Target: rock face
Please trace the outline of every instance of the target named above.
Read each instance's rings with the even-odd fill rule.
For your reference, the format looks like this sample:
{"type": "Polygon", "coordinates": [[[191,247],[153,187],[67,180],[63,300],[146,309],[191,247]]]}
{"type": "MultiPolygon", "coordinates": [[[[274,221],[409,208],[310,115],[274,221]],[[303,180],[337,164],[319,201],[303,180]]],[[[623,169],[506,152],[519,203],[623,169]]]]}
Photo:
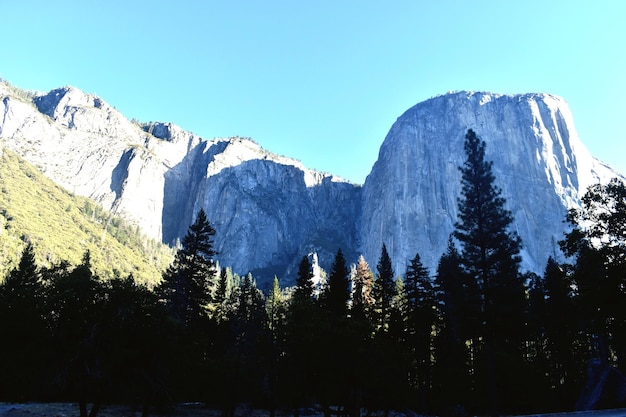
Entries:
{"type": "Polygon", "coordinates": [[[261,281],[271,282],[273,274],[292,279],[302,256],[317,252],[321,262],[330,264],[337,249],[341,247],[346,255],[355,258],[358,246],[354,219],[359,217],[360,187],[328,174],[324,174],[307,169],[298,161],[269,153],[250,140],[242,138],[205,140],[172,124],[160,123],[140,126],[129,121],[101,99],[71,87],[60,88],[45,94],[30,96],[4,83],[0,83],[0,141],[35,165],[45,174],[72,192],[92,198],[114,213],[122,215],[141,227],[147,235],[173,245],[184,235],[201,206],[217,231],[215,242],[220,263],[241,274],[251,272],[261,281]]]}
{"type": "Polygon", "coordinates": [[[562,99],[546,94],[509,96],[463,92],[441,96],[416,105],[397,120],[381,147],[379,157],[363,187],[306,168],[298,161],[269,153],[249,139],[235,138],[206,140],[167,122],[142,125],[131,122],[104,101],[68,86],[43,94],[28,94],[0,81],[0,140],[68,190],[91,198],[140,226],[146,234],[172,245],[184,235],[201,207],[217,231],[216,246],[220,263],[241,274],[252,272],[262,285],[276,274],[287,284],[293,282],[301,256],[316,252],[322,266],[329,269],[337,249],[341,247],[348,261],[355,261],[362,252],[373,267],[379,258],[382,242],[386,243],[397,274],[404,274],[406,261],[419,252],[425,264],[433,271],[456,221],[460,182],[459,167],[464,161],[463,138],[469,127],[487,142],[487,158],[494,161],[493,171],[515,218],[515,227],[524,241],[524,267],[541,273],[548,255],[554,254],[565,227],[563,221],[567,208],[576,207],[587,186],[619,174],[591,157],[577,136],[567,104],[562,99]]]}
{"type": "Polygon", "coordinates": [[[548,94],[500,95],[486,93],[458,92],[437,97],[418,104],[404,113],[392,127],[380,149],[379,157],[363,187],[363,209],[360,227],[362,247],[366,259],[378,259],[381,242],[385,242],[397,274],[405,273],[406,262],[419,252],[423,262],[434,272],[439,258],[445,252],[447,241],[457,219],[457,199],[461,196],[460,173],[458,169],[465,160],[463,145],[465,133],[471,128],[486,142],[486,159],[493,162],[493,172],[515,220],[513,226],[523,240],[523,268],[542,274],[548,257],[559,253],[557,241],[562,239],[566,226],[563,222],[568,208],[579,206],[579,198],[592,183],[605,182],[619,174],[591,156],[578,137],[569,108],[563,99],[548,94]]]}

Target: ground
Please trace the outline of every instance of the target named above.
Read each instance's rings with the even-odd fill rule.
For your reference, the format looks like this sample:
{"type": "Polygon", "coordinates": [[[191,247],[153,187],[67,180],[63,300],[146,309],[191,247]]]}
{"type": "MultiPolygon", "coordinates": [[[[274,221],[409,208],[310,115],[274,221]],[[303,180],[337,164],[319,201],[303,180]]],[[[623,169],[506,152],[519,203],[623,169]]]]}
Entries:
{"type": "MultiPolygon", "coordinates": [[[[18,404],[4,403],[0,403],[0,417],[79,417],[79,410],[77,404],[73,403],[22,403],[18,404]]],[[[196,405],[191,404],[189,405],[180,405],[165,413],[152,413],[151,416],[156,417],[221,417],[221,412],[217,410],[209,409],[196,405]]],[[[139,409],[135,410],[128,406],[112,405],[102,407],[98,414],[98,417],[141,417],[141,412],[139,409]]],[[[269,415],[268,410],[259,410],[243,407],[239,407],[236,412],[235,417],[265,417],[269,415]]],[[[300,415],[303,417],[323,417],[322,413],[313,409],[302,409],[300,415]]],[[[276,417],[285,417],[294,415],[289,411],[277,411],[276,417]]],[[[404,413],[390,412],[389,417],[405,417],[408,415],[404,413]]]]}

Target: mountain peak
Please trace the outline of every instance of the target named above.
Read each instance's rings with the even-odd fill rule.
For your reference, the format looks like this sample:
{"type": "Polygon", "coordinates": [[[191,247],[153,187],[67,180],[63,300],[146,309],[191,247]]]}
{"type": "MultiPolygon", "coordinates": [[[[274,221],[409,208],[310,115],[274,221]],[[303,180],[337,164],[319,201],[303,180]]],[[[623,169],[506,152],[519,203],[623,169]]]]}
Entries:
{"type": "Polygon", "coordinates": [[[458,169],[464,162],[463,142],[467,129],[473,129],[486,143],[486,159],[493,161],[493,172],[515,220],[514,226],[524,241],[524,267],[530,271],[541,272],[549,255],[558,251],[557,243],[562,237],[566,227],[563,223],[567,209],[579,206],[580,198],[591,184],[605,182],[619,174],[596,161],[589,153],[578,137],[569,108],[561,97],[543,93],[519,94],[498,94],[482,92],[461,91],[435,97],[420,103],[407,110],[391,128],[380,149],[379,157],[364,186],[363,233],[361,240],[367,260],[378,254],[381,242],[386,242],[395,266],[403,270],[404,262],[419,252],[425,265],[434,270],[457,220],[457,199],[460,195],[460,173],[458,169]]]}

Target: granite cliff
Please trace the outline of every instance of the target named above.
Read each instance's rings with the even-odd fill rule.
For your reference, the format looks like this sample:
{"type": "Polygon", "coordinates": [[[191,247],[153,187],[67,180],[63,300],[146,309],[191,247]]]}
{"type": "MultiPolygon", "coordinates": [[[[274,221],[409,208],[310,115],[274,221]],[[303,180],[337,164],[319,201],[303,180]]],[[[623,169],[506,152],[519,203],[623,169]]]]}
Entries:
{"type": "Polygon", "coordinates": [[[241,275],[251,271],[262,281],[269,281],[274,274],[293,279],[302,255],[317,252],[322,266],[328,268],[339,246],[351,262],[362,252],[373,267],[385,241],[398,274],[404,273],[406,261],[418,252],[433,271],[455,222],[460,183],[458,168],[464,160],[462,142],[469,127],[487,142],[487,158],[493,160],[494,174],[514,215],[515,226],[524,242],[524,267],[541,273],[548,255],[553,254],[565,228],[563,221],[566,210],[577,205],[587,186],[620,175],[591,156],[577,136],[571,114],[564,100],[547,94],[514,95],[462,92],[439,96],[414,106],[398,119],[383,142],[378,159],[362,187],[333,176],[308,169],[298,161],[268,152],[251,140],[243,138],[205,139],[169,123],[138,124],[130,121],[103,100],[68,86],[44,94],[26,93],[0,81],[0,142],[39,168],[47,176],[74,193],[87,196],[140,226],[146,234],[172,245],[183,236],[201,206],[217,230],[216,243],[221,265],[228,265],[241,275]]]}
{"type": "Polygon", "coordinates": [[[408,110],[394,123],[381,147],[378,158],[363,187],[363,210],[359,228],[362,251],[367,259],[376,259],[380,251],[380,242],[385,241],[397,273],[404,273],[407,260],[419,252],[423,262],[434,271],[457,219],[457,203],[461,190],[459,167],[464,161],[463,143],[465,134],[470,127],[486,142],[486,159],[493,162],[493,172],[515,220],[513,225],[523,241],[523,268],[542,274],[549,255],[559,256],[558,242],[566,229],[564,222],[567,209],[579,206],[579,199],[591,183],[604,182],[620,174],[591,156],[578,137],[568,105],[562,98],[547,94],[504,95],[463,91],[439,96],[418,104],[408,110]]]}

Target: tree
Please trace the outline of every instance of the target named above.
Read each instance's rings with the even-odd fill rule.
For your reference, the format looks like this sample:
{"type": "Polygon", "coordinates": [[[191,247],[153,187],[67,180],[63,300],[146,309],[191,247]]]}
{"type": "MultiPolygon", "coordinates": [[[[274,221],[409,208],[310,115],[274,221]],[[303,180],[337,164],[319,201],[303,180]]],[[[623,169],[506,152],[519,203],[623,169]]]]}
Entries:
{"type": "Polygon", "coordinates": [[[221,268],[220,274],[215,293],[213,297],[213,308],[214,306],[213,318],[218,324],[226,320],[229,314],[230,300],[230,296],[234,286],[234,274],[230,268],[221,268]]]}
{"type": "Polygon", "coordinates": [[[374,287],[373,291],[376,302],[376,328],[382,332],[386,332],[388,328],[391,311],[391,305],[394,295],[394,272],[391,260],[384,243],[383,243],[379,260],[377,266],[377,274],[374,283],[374,287]]]}
{"type": "Polygon", "coordinates": [[[81,417],[87,417],[87,403],[92,401],[93,405],[89,415],[93,417],[97,414],[102,401],[104,377],[103,358],[99,344],[104,300],[104,288],[102,282],[92,273],[90,252],[86,251],[80,265],[71,270],[66,262],[46,272],[46,277],[49,281],[48,298],[50,313],[49,319],[53,335],[52,348],[57,359],[58,366],[55,377],[61,391],[78,401],[81,417]]]}
{"type": "Polygon", "coordinates": [[[579,394],[579,388],[582,384],[582,368],[575,359],[577,355],[576,348],[581,343],[577,343],[578,314],[574,304],[571,278],[564,267],[558,263],[550,256],[545,267],[543,279],[544,296],[545,300],[544,315],[541,320],[545,330],[546,348],[548,352],[547,374],[551,385],[555,392],[561,410],[566,409],[575,403],[576,398],[579,394]]]}
{"type": "Polygon", "coordinates": [[[418,393],[421,410],[427,412],[429,407],[430,389],[432,385],[432,351],[433,343],[432,338],[436,317],[434,289],[428,271],[423,265],[418,252],[415,257],[408,263],[404,279],[407,302],[407,339],[412,358],[411,374],[411,383],[418,393]]]}
{"type": "Polygon", "coordinates": [[[162,341],[162,331],[165,313],[156,296],[145,284],[138,284],[131,275],[123,279],[117,277],[104,284],[106,300],[101,318],[99,344],[102,357],[102,364],[105,382],[109,389],[109,393],[115,400],[129,403],[141,400],[143,408],[143,415],[147,415],[152,405],[159,405],[166,401],[168,387],[165,383],[165,371],[162,366],[163,357],[172,353],[162,341]]]}
{"type": "Polygon", "coordinates": [[[46,365],[49,358],[44,347],[49,345],[49,334],[45,320],[46,314],[45,309],[44,288],[40,270],[36,264],[33,244],[27,241],[17,267],[10,271],[4,281],[0,281],[0,332],[2,339],[0,346],[0,396],[9,400],[35,400],[43,396],[46,365]]]}
{"type": "Polygon", "coordinates": [[[338,318],[346,317],[348,310],[348,303],[350,296],[350,288],[349,273],[344,256],[340,248],[336,254],[335,259],[332,265],[327,287],[323,295],[323,302],[328,311],[333,317],[338,318]]]}
{"type": "Polygon", "coordinates": [[[188,232],[182,241],[182,247],[177,251],[174,261],[167,269],[163,275],[163,279],[157,288],[157,292],[166,305],[172,317],[185,325],[196,324],[208,317],[208,306],[211,301],[211,293],[216,273],[213,257],[217,254],[213,248],[214,243],[213,238],[216,232],[209,222],[203,209],[200,209],[195,222],[190,226],[188,232]]]}
{"type": "Polygon", "coordinates": [[[362,255],[360,255],[357,262],[353,282],[352,302],[351,315],[355,320],[371,322],[371,317],[372,309],[375,303],[375,300],[373,296],[374,276],[368,264],[362,255]]]}
{"type": "Polygon", "coordinates": [[[294,290],[293,301],[295,303],[306,303],[312,300],[314,288],[312,264],[309,261],[307,256],[304,256],[299,265],[298,274],[295,291],[294,290]]]}
{"type": "Polygon", "coordinates": [[[626,225],[626,185],[622,180],[615,178],[605,185],[597,184],[590,187],[582,199],[582,207],[577,210],[570,210],[566,220],[574,227],[560,243],[562,249],[567,256],[575,258],[573,277],[577,288],[576,301],[580,309],[586,313],[587,320],[585,328],[597,342],[594,356],[606,363],[613,357],[617,359],[615,363],[621,370],[626,370],[626,310],[626,225]]]}
{"type": "Polygon", "coordinates": [[[481,334],[479,328],[482,321],[480,312],[481,306],[479,289],[475,280],[464,272],[461,263],[461,257],[451,236],[448,242],[447,251],[442,255],[439,261],[435,281],[436,300],[439,313],[439,325],[436,342],[435,358],[436,362],[435,383],[439,395],[439,407],[443,409],[457,408],[464,409],[470,405],[473,397],[472,390],[475,385],[473,379],[475,363],[471,360],[477,356],[477,351],[481,334]]]}
{"type": "Polygon", "coordinates": [[[298,274],[294,291],[289,304],[286,327],[287,333],[287,353],[284,359],[285,381],[286,392],[285,393],[286,401],[294,410],[294,415],[299,415],[299,409],[311,396],[314,389],[314,380],[317,374],[317,369],[314,360],[319,354],[321,320],[319,320],[320,312],[313,298],[314,287],[312,266],[307,256],[303,256],[299,265],[298,274]]]}
{"type": "Polygon", "coordinates": [[[513,221],[512,213],[505,209],[505,199],[501,197],[501,191],[495,184],[495,178],[492,172],[492,162],[485,161],[485,144],[470,128],[465,137],[464,147],[466,160],[460,169],[462,176],[462,197],[458,200],[459,220],[455,225],[454,237],[462,244],[462,264],[466,272],[476,280],[481,290],[485,327],[484,331],[487,367],[488,395],[492,415],[499,415],[499,398],[513,393],[516,388],[505,383],[506,373],[513,373],[507,366],[519,360],[519,354],[514,351],[519,348],[521,334],[518,329],[523,328],[523,316],[525,297],[524,288],[519,274],[521,241],[516,232],[508,231],[513,221]]]}
{"type": "Polygon", "coordinates": [[[280,375],[281,359],[286,349],[286,319],[287,305],[285,296],[280,287],[278,278],[274,276],[271,289],[267,298],[266,305],[267,325],[269,333],[269,340],[267,368],[268,379],[267,388],[267,394],[270,411],[270,417],[274,416],[278,401],[280,384],[280,375]]]}

